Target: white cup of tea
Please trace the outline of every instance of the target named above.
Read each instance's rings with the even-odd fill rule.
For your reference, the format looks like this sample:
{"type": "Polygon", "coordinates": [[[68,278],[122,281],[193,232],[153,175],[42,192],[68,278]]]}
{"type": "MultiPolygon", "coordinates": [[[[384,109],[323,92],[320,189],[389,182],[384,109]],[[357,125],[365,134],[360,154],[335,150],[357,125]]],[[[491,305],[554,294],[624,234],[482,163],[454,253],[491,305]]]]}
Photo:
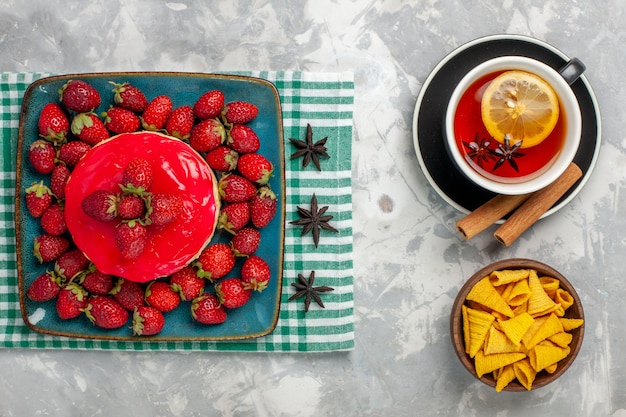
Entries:
{"type": "MultiPolygon", "coordinates": [[[[498,194],[514,195],[534,192],[554,182],[566,169],[573,160],[580,144],[582,128],[581,110],[575,94],[570,86],[585,70],[585,65],[575,57],[558,71],[544,63],[531,58],[518,56],[503,56],[486,61],[473,68],[463,77],[454,90],[447,105],[444,122],[444,136],[447,150],[456,167],[472,182],[482,188],[498,194]],[[484,117],[485,105],[482,101],[485,91],[494,91],[487,88],[494,80],[499,86],[497,77],[506,72],[514,79],[521,75],[519,81],[506,80],[510,83],[523,83],[538,78],[544,82],[538,85],[548,86],[559,110],[550,112],[559,116],[550,120],[549,135],[535,145],[529,136],[527,146],[525,141],[508,134],[493,135],[493,118],[489,131],[485,125],[484,117]]],[[[514,96],[514,101],[502,100],[498,102],[513,107],[523,102],[514,96]]],[[[491,98],[493,93],[487,93],[491,98]]]]}

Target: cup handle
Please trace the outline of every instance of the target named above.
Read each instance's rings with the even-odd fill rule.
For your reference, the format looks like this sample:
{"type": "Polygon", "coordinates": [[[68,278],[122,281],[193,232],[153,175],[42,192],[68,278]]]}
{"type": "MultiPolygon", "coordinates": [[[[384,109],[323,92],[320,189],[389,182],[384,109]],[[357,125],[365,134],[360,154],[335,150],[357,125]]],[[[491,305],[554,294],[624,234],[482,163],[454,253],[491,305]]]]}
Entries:
{"type": "Polygon", "coordinates": [[[568,84],[571,85],[582,75],[586,68],[585,64],[580,60],[578,58],[574,57],[562,67],[558,71],[568,84]]]}

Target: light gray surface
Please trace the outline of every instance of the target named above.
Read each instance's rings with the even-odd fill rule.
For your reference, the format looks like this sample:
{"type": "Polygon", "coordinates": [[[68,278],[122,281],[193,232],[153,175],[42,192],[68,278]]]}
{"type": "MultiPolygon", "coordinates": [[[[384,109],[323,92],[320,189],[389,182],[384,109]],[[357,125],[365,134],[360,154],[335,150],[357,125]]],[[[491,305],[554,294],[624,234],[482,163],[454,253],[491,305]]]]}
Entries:
{"type": "Polygon", "coordinates": [[[0,71],[98,72],[151,70],[200,72],[245,69],[328,71],[354,71],[356,90],[353,153],[356,349],[349,353],[319,354],[154,353],[72,352],[0,349],[0,416],[207,416],[448,416],[626,416],[626,373],[623,307],[626,285],[624,279],[626,150],[624,98],[626,57],[623,0],[596,2],[543,0],[391,1],[175,1],[169,2],[116,0],[83,2],[3,0],[0,6],[0,71]],[[462,215],[445,203],[429,186],[413,151],[411,128],[413,110],[420,87],[438,61],[459,45],[481,36],[498,33],[523,34],[543,40],[587,63],[587,76],[595,91],[603,116],[603,142],[596,169],[581,193],[564,209],[537,224],[509,249],[498,246],[488,232],[466,243],[455,233],[454,224],[462,215]],[[464,278],[487,262],[508,257],[529,257],[548,263],[570,277],[578,289],[586,310],[586,338],[576,363],[559,381],[532,393],[497,393],[471,378],[453,354],[448,337],[448,314],[453,299],[464,278]]]}

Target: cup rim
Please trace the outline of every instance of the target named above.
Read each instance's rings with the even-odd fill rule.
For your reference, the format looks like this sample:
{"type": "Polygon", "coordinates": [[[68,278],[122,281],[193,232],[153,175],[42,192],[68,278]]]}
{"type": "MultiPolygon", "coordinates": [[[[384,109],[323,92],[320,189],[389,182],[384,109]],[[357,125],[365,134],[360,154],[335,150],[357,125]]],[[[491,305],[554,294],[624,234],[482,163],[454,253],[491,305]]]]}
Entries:
{"type": "Polygon", "coordinates": [[[577,98],[569,85],[555,69],[542,62],[532,58],[520,56],[503,56],[490,59],[476,66],[466,73],[454,89],[446,107],[443,134],[447,149],[454,164],[461,173],[478,186],[494,193],[510,195],[530,193],[545,187],[555,181],[567,168],[574,158],[580,143],[582,131],[582,115],[577,98]],[[463,154],[458,149],[454,135],[454,117],[460,98],[468,87],[481,76],[487,73],[510,69],[519,69],[536,73],[547,81],[555,90],[568,116],[568,136],[572,136],[574,140],[568,140],[550,166],[544,169],[533,178],[526,181],[514,182],[505,180],[499,181],[488,178],[475,171],[466,161],[463,154]]]}

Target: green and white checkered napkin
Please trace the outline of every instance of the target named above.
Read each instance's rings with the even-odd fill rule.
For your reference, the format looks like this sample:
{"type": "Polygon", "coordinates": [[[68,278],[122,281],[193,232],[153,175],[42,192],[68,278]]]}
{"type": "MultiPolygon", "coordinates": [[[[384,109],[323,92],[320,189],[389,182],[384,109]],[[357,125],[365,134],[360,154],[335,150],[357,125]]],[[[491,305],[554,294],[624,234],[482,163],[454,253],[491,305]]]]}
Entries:
{"type": "Polygon", "coordinates": [[[266,79],[275,84],[279,92],[283,111],[286,164],[286,219],[284,267],[281,309],[277,326],[270,335],[255,339],[230,342],[182,342],[118,341],[78,339],[45,335],[31,331],[24,323],[20,311],[17,276],[14,214],[15,192],[15,164],[19,121],[22,98],[28,85],[37,79],[49,75],[44,73],[0,73],[0,126],[2,137],[2,154],[0,178],[0,213],[2,225],[0,232],[0,346],[10,348],[43,348],[121,350],[269,351],[316,351],[349,350],[354,347],[352,225],[351,151],[354,92],[353,74],[348,73],[260,72],[239,73],[266,79]],[[300,238],[301,229],[287,223],[298,218],[296,206],[301,205],[307,207],[314,192],[322,205],[329,205],[329,213],[334,216],[332,223],[340,232],[324,234],[320,246],[315,248],[310,234],[300,238]],[[302,168],[300,159],[289,160],[289,155],[295,151],[288,138],[304,139],[307,123],[311,124],[316,139],[328,136],[327,147],[331,158],[321,160],[323,170],[319,172],[311,163],[307,168],[302,168]],[[307,278],[311,270],[316,270],[316,285],[328,285],[336,290],[323,295],[325,310],[313,304],[305,315],[302,300],[286,301],[295,291],[290,284],[296,281],[299,272],[307,278]]]}

